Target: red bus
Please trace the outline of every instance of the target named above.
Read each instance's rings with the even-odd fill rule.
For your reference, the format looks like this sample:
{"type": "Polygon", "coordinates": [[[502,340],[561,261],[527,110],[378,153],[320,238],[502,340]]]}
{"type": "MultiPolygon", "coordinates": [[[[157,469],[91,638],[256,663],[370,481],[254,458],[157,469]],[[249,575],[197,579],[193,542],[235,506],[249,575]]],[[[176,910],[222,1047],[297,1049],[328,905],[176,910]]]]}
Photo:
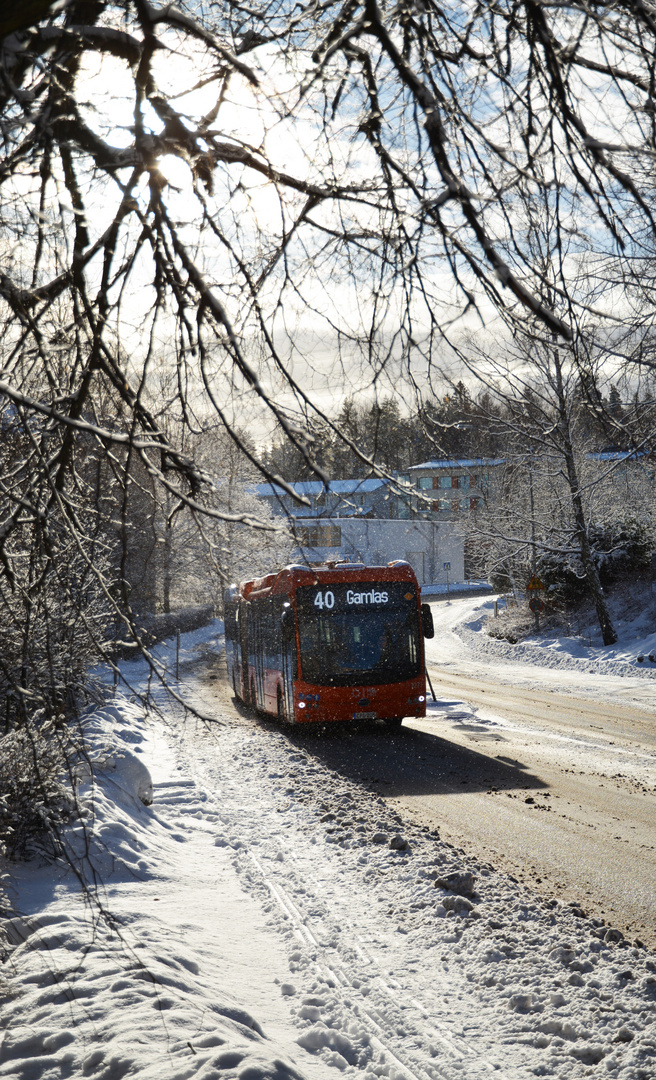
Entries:
{"type": "Polygon", "coordinates": [[[421,604],[419,587],[410,563],[397,561],[381,567],[366,567],[362,564],[328,563],[319,567],[291,565],[276,573],[229,587],[225,594],[225,633],[228,676],[237,697],[253,708],[289,723],[381,720],[391,727],[400,725],[404,717],[425,717],[426,682],[423,637],[433,637],[432,615],[428,604],[421,604]]]}

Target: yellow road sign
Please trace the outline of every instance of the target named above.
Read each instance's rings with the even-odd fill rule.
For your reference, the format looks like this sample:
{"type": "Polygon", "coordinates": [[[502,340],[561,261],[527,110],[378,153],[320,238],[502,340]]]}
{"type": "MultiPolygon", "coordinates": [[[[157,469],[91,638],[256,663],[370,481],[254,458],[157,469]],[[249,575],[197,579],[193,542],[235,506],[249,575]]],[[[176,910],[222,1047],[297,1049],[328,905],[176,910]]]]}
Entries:
{"type": "Polygon", "coordinates": [[[534,590],[544,590],[545,586],[535,574],[531,579],[527,586],[527,591],[534,590]]]}

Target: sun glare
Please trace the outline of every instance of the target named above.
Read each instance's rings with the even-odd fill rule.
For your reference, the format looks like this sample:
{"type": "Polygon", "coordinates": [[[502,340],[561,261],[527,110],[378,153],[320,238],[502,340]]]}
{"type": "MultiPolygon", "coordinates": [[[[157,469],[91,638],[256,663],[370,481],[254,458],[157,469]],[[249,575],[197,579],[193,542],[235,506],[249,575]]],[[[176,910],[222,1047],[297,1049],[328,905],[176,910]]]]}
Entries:
{"type": "Polygon", "coordinates": [[[161,172],[165,179],[171,187],[181,192],[189,191],[193,184],[193,178],[191,169],[187,162],[177,155],[173,154],[165,154],[158,159],[158,165],[161,172]]]}

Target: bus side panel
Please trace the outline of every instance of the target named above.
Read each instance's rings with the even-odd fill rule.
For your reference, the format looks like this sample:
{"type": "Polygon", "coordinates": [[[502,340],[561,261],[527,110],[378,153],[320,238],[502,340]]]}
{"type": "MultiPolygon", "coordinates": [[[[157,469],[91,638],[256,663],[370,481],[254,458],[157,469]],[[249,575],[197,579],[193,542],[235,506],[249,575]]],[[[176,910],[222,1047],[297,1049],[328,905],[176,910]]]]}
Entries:
{"type": "Polygon", "coordinates": [[[278,688],[282,685],[282,677],[280,669],[275,667],[266,667],[264,673],[264,679],[265,693],[264,697],[265,711],[273,715],[277,715],[278,688]]]}
{"type": "Polygon", "coordinates": [[[295,690],[295,683],[298,677],[298,665],[297,658],[298,654],[296,617],[294,609],[288,604],[281,615],[281,657],[283,708],[285,719],[291,723],[296,723],[295,690]]]}
{"type": "Polygon", "coordinates": [[[294,723],[294,681],[297,676],[297,660],[296,629],[293,611],[282,595],[263,601],[254,601],[250,607],[250,680],[256,691],[251,704],[256,708],[274,717],[278,716],[278,699],[281,694],[283,715],[288,722],[294,723]]]}
{"type": "Polygon", "coordinates": [[[263,607],[263,633],[262,647],[264,670],[264,686],[263,707],[266,712],[273,716],[278,716],[278,699],[281,694],[283,713],[286,719],[293,722],[293,679],[295,663],[295,629],[292,611],[284,596],[274,596],[263,607]]]}
{"type": "Polygon", "coordinates": [[[265,618],[266,612],[262,605],[257,605],[254,615],[255,626],[253,654],[253,660],[255,671],[255,707],[261,710],[265,710],[264,669],[264,649],[266,641],[266,627],[265,618]]]}
{"type": "Polygon", "coordinates": [[[281,637],[280,618],[283,602],[269,598],[262,600],[253,600],[248,605],[248,632],[247,636],[248,662],[245,666],[245,676],[247,680],[247,695],[245,699],[253,708],[273,716],[277,715],[278,688],[282,682],[280,646],[281,637]]]}

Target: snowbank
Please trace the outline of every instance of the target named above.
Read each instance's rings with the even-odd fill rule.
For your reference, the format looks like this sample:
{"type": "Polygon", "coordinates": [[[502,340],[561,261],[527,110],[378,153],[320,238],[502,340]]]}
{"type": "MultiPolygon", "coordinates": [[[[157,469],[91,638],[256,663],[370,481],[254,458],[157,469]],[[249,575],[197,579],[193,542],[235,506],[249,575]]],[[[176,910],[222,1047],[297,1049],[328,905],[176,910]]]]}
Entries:
{"type": "Polygon", "coordinates": [[[492,594],[493,590],[489,583],[482,581],[469,580],[471,581],[457,582],[446,584],[430,584],[421,586],[421,590],[422,598],[427,599],[434,597],[439,597],[443,598],[450,597],[454,598],[464,596],[492,594]]]}
{"type": "Polygon", "coordinates": [[[486,661],[490,659],[588,673],[595,673],[620,677],[628,675],[656,679],[656,632],[647,632],[642,619],[619,624],[619,641],[612,647],[594,643],[594,637],[570,636],[534,635],[514,644],[490,636],[488,632],[493,626],[494,602],[499,598],[493,597],[481,603],[463,601],[449,616],[450,629],[474,656],[486,661]]]}
{"type": "Polygon", "coordinates": [[[157,736],[140,708],[121,700],[87,718],[84,728],[94,775],[80,767],[78,796],[84,817],[66,835],[67,857],[55,866],[22,865],[14,873],[15,910],[21,913],[6,921],[8,939],[16,947],[9,962],[10,996],[2,1008],[4,1035],[0,1057],[0,1076],[23,1078],[81,1076],[114,1080],[129,1074],[155,1080],[238,1076],[245,1080],[290,1080],[301,1075],[276,1044],[267,1039],[258,1020],[232,992],[224,965],[230,960],[224,939],[232,933],[223,905],[234,908],[236,887],[227,859],[214,845],[214,814],[188,778],[180,777],[161,734],[157,736]],[[146,761],[159,770],[158,797],[154,805],[151,773],[146,761]],[[179,816],[190,820],[181,830],[176,826],[179,816]],[[208,889],[212,895],[211,912],[206,909],[208,889]]]}

